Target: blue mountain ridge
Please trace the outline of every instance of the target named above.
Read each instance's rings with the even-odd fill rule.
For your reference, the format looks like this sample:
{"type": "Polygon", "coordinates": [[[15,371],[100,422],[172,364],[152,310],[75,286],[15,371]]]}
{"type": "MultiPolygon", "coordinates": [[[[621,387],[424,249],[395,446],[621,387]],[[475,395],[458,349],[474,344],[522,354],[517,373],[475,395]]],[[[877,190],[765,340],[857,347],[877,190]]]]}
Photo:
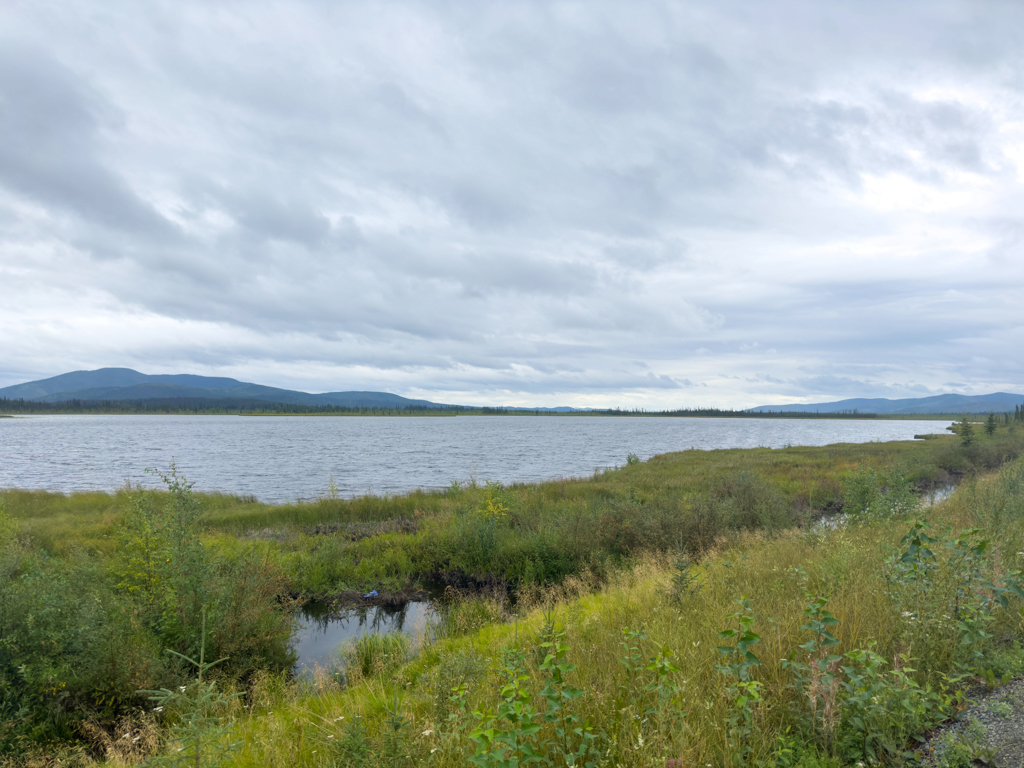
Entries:
{"type": "Polygon", "coordinates": [[[890,399],[882,398],[857,398],[823,403],[767,405],[750,408],[747,412],[806,412],[831,413],[855,411],[874,414],[901,415],[942,413],[946,414],[1003,412],[1012,411],[1016,405],[1024,405],[1024,395],[1001,392],[972,396],[953,394],[944,394],[921,398],[890,399]]]}
{"type": "MultiPolygon", "coordinates": [[[[166,374],[150,375],[126,368],[104,368],[91,371],[74,371],[49,378],[0,388],[0,397],[40,402],[61,402],[69,400],[109,400],[113,401],[167,399],[250,400],[313,406],[326,405],[353,407],[401,408],[406,406],[443,407],[443,404],[420,399],[412,399],[389,393],[366,391],[341,391],[315,394],[260,385],[225,377],[213,377],[190,374],[166,374]]],[[[974,396],[947,394],[921,398],[890,399],[882,398],[858,398],[822,403],[767,405],[750,408],[747,412],[807,412],[830,413],[857,411],[864,413],[903,415],[938,413],[980,413],[1012,411],[1016,405],[1024,405],[1024,395],[999,392],[974,396]]],[[[564,406],[542,408],[508,407],[512,411],[568,412],[593,409],[580,409],[564,406]]]]}
{"type": "Polygon", "coordinates": [[[411,399],[385,392],[349,391],[314,394],[242,382],[231,378],[202,376],[189,374],[165,375],[147,375],[128,368],[105,368],[92,371],[77,371],[41,380],[0,388],[0,397],[40,402],[61,402],[69,400],[110,400],[115,401],[178,398],[253,400],[311,406],[328,405],[351,407],[370,407],[401,408],[407,406],[442,407],[439,403],[418,399],[411,399]]]}

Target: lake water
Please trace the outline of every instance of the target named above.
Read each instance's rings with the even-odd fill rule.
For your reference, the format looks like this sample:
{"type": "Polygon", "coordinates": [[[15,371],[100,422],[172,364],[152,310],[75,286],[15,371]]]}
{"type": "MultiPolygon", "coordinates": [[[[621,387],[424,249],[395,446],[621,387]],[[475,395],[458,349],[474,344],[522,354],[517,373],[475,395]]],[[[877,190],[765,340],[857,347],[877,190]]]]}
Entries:
{"type": "Polygon", "coordinates": [[[645,459],[656,454],[689,449],[735,448],[906,440],[919,433],[942,433],[947,421],[664,418],[654,417],[461,416],[457,417],[374,417],[107,415],[44,415],[0,419],[0,486],[64,491],[89,490],[112,491],[127,481],[157,485],[145,468],[167,469],[172,460],[198,490],[250,494],[270,503],[325,496],[331,476],[341,496],[406,492],[416,488],[435,489],[474,478],[509,483],[588,475],[601,468],[624,464],[629,452],[645,459]]]}

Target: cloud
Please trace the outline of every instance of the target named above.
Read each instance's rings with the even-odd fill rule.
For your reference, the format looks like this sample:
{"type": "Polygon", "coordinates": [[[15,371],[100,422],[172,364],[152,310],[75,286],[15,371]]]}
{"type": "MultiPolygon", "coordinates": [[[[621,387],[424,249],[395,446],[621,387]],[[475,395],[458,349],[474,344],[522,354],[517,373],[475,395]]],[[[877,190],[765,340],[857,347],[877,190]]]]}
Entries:
{"type": "Polygon", "coordinates": [[[952,380],[974,390],[1020,390],[1023,368],[1011,351],[1024,341],[1021,204],[1024,146],[1023,10],[1006,3],[835,3],[813,8],[803,3],[502,3],[474,9],[459,3],[180,2],[170,6],[106,3],[73,0],[60,6],[16,4],[0,14],[0,272],[6,298],[0,309],[0,384],[101,365],[134,365],[150,372],[208,372],[310,390],[380,389],[450,401],[643,406],[757,406],[768,396],[809,399],[939,392],[952,380]]]}
{"type": "Polygon", "coordinates": [[[104,164],[96,145],[101,126],[100,115],[106,106],[68,71],[43,52],[14,45],[5,45],[0,51],[0,134],[5,139],[0,145],[0,179],[10,189],[40,204],[74,215],[86,221],[115,229],[126,235],[173,236],[173,228],[135,194],[118,174],[104,164]]]}

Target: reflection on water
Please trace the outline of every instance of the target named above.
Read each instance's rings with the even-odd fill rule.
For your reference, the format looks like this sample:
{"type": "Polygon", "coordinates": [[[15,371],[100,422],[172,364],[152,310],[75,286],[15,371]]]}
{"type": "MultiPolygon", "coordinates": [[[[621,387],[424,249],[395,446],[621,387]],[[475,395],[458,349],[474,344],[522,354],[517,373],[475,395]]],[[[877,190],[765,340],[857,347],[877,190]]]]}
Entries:
{"type": "Polygon", "coordinates": [[[949,484],[945,484],[933,488],[922,495],[920,502],[922,507],[930,507],[943,501],[949,498],[955,490],[956,486],[949,484]]]}
{"type": "Polygon", "coordinates": [[[420,635],[425,631],[428,620],[436,616],[430,602],[409,602],[399,606],[365,606],[336,610],[322,603],[311,602],[304,605],[298,621],[299,628],[292,645],[298,655],[295,671],[299,674],[310,673],[317,667],[328,668],[340,664],[338,649],[365,634],[400,632],[412,637],[420,635]]]}

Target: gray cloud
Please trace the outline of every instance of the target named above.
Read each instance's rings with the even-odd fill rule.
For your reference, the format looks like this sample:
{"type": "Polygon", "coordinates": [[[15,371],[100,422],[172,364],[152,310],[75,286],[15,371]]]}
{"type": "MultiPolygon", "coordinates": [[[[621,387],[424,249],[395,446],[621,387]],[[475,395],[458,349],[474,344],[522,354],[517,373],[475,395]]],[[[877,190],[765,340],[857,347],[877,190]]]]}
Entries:
{"type": "Polygon", "coordinates": [[[4,140],[0,145],[0,178],[10,189],[39,203],[130,234],[168,238],[174,233],[166,221],[137,196],[117,173],[106,166],[96,147],[96,139],[101,127],[99,116],[107,106],[71,73],[40,51],[6,45],[0,51],[0,133],[4,140]]]}
{"type": "Polygon", "coordinates": [[[496,3],[484,9],[460,3],[347,3],[105,4],[102,25],[90,0],[52,6],[19,3],[0,14],[0,225],[0,278],[10,299],[0,312],[0,384],[100,365],[136,365],[148,371],[213,373],[314,390],[375,388],[448,400],[664,406],[760,404],[765,397],[806,399],[938,392],[955,380],[960,388],[1020,390],[1023,371],[1011,351],[1024,341],[1021,202],[1024,155],[1024,10],[1007,3],[673,3],[496,3]]]}

